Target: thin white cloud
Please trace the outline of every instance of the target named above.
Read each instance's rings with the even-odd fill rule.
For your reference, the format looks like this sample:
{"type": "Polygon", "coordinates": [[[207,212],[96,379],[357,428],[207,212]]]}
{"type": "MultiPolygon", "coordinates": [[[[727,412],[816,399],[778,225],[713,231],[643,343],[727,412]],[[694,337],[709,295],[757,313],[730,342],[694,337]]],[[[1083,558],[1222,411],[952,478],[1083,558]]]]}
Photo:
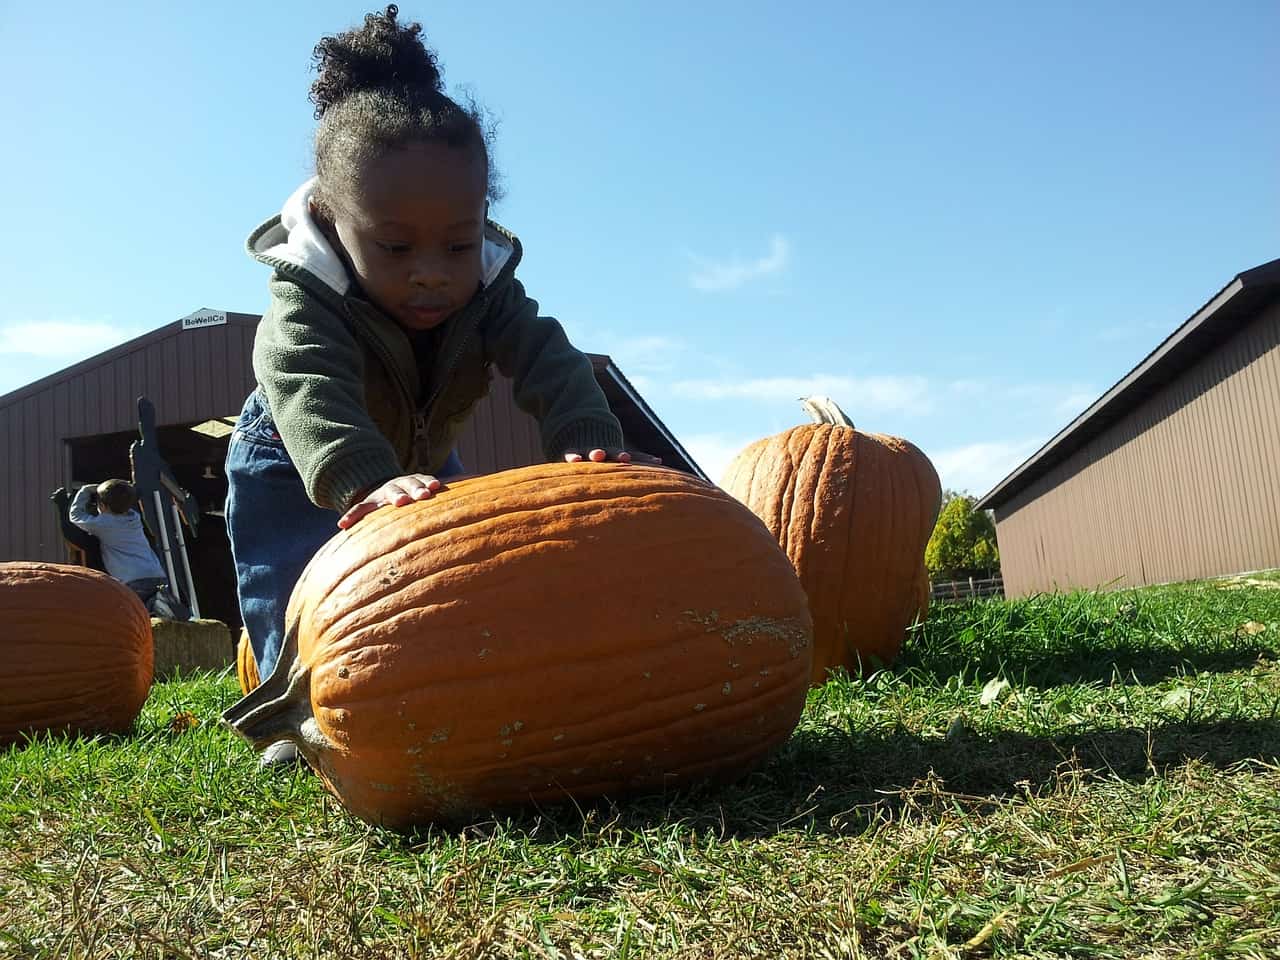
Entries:
{"type": "MultiPolygon", "coordinates": [[[[980,496],[988,492],[1037,450],[1042,445],[1043,439],[1026,439],[1012,442],[980,442],[926,452],[937,470],[945,488],[980,496]]],[[[722,433],[682,434],[680,439],[683,446],[714,482],[721,483],[729,463],[746,445],[761,437],[722,433]]]]}
{"type": "Polygon", "coordinates": [[[1123,325],[1104,328],[1095,332],[1093,336],[1094,340],[1101,343],[1118,343],[1134,339],[1140,332],[1136,327],[1129,325],[1123,325]]]}
{"type": "Polygon", "coordinates": [[[1037,383],[1009,384],[978,379],[958,379],[947,384],[947,389],[953,394],[975,404],[981,403],[1016,404],[1019,408],[1047,410],[1058,416],[1075,418],[1102,395],[1095,385],[1079,382],[1059,383],[1045,382],[1037,383]]]}
{"type": "Polygon", "coordinates": [[[685,351],[685,344],[675,337],[656,336],[630,337],[614,341],[606,340],[609,355],[622,367],[624,371],[633,369],[651,374],[669,371],[672,367],[676,358],[685,351]]]}
{"type": "Polygon", "coordinates": [[[1100,391],[1091,384],[1077,383],[1041,383],[1016,385],[1004,389],[1008,398],[1017,403],[1031,405],[1051,411],[1057,416],[1075,417],[1100,396],[1100,391]]]}
{"type": "Polygon", "coordinates": [[[1110,326],[1097,330],[1093,335],[1093,339],[1102,343],[1121,343],[1138,339],[1150,339],[1153,334],[1168,335],[1174,327],[1167,323],[1147,320],[1140,322],[1132,322],[1110,326]]]}
{"type": "Polygon", "coordinates": [[[1097,387],[1080,383],[1003,384],[979,379],[958,379],[939,385],[920,375],[880,375],[857,377],[819,373],[807,376],[761,377],[719,377],[678,380],[670,386],[675,396],[705,400],[738,399],[791,402],[802,397],[818,395],[830,396],[849,411],[893,412],[914,415],[928,415],[961,397],[965,403],[977,406],[1014,403],[1025,408],[1051,411],[1055,416],[1076,416],[1100,396],[1097,387]]]}
{"type": "Polygon", "coordinates": [[[0,327],[0,354],[20,354],[45,357],[88,357],[117,345],[131,337],[129,332],[109,322],[47,321],[8,324],[0,327]]]}
{"type": "Polygon", "coordinates": [[[695,289],[706,292],[715,292],[737,289],[754,279],[777,273],[786,267],[790,259],[790,244],[783,235],[774,235],[771,240],[769,252],[765,256],[752,260],[733,259],[727,260],[712,260],[693,255],[695,267],[689,278],[689,282],[695,289]]]}
{"type": "Polygon", "coordinates": [[[830,396],[856,419],[856,411],[899,412],[914,414],[928,414],[933,410],[928,380],[918,376],[873,376],[860,378],[821,374],[805,377],[784,377],[729,379],[697,379],[680,381],[673,384],[672,390],[676,395],[696,399],[743,399],[793,402],[802,397],[818,395],[830,396]]]}
{"type": "Polygon", "coordinates": [[[1100,396],[1099,392],[1091,388],[1074,389],[1059,400],[1054,409],[1057,414],[1073,418],[1077,416],[1089,407],[1100,396]]]}
{"type": "Polygon", "coordinates": [[[980,496],[988,492],[1040,447],[1041,440],[1024,440],[1011,442],[980,442],[928,453],[945,488],[980,496]]]}
{"type": "Polygon", "coordinates": [[[679,337],[655,334],[634,335],[614,329],[589,325],[581,325],[573,329],[571,338],[577,347],[591,353],[608,355],[633,382],[636,374],[653,375],[670,373],[681,358],[688,354],[690,349],[688,343],[679,337]]]}
{"type": "Polygon", "coordinates": [[[990,385],[979,379],[959,379],[951,382],[950,389],[957,393],[967,396],[979,396],[988,392],[990,385]]]}
{"type": "Polygon", "coordinates": [[[723,480],[726,468],[735,456],[750,443],[760,437],[739,437],[723,433],[681,434],[680,442],[694,460],[712,481],[718,484],[723,480]]]}

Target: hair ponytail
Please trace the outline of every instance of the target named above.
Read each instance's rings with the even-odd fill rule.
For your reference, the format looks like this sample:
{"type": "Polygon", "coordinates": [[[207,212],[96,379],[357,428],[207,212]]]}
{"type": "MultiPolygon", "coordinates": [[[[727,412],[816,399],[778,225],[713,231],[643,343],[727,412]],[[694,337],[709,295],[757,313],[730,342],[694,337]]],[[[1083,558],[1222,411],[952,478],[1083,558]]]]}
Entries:
{"type": "Polygon", "coordinates": [[[316,199],[326,208],[329,199],[359,174],[362,164],[387,152],[418,141],[442,142],[454,147],[479,149],[487,172],[487,194],[494,201],[500,194],[490,159],[491,135],[476,104],[468,102],[464,107],[446,94],[437,56],[423,42],[421,24],[398,22],[398,8],[392,3],[383,12],[367,14],[361,27],[321,39],[313,51],[313,65],[318,74],[309,94],[319,123],[315,143],[316,171],[321,185],[316,199]]]}

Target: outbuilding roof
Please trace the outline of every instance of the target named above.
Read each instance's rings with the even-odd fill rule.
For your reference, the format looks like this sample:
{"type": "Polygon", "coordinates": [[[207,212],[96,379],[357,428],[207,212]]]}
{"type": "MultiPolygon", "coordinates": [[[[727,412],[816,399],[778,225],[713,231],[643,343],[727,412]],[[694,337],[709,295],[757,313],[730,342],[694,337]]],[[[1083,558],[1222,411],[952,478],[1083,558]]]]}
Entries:
{"type": "Polygon", "coordinates": [[[977,509],[994,509],[1004,504],[1046,472],[1101,434],[1155,393],[1175,379],[1280,295],[1280,258],[1238,274],[1126,375],[977,502],[977,509]]]}

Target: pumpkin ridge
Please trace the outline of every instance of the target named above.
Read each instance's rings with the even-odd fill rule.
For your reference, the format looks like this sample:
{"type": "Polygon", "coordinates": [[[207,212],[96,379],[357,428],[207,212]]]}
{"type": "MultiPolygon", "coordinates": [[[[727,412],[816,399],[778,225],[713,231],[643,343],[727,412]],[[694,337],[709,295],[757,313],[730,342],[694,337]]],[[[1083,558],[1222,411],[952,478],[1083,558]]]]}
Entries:
{"type": "MultiPolygon", "coordinates": [[[[118,670],[109,674],[105,671],[99,671],[97,675],[114,679],[105,680],[96,686],[91,686],[79,679],[68,679],[65,663],[62,668],[45,673],[23,672],[23,680],[54,679],[80,690],[111,689],[120,677],[131,675],[132,671],[118,670]]],[[[10,685],[0,685],[0,690],[14,691],[13,695],[5,695],[3,708],[18,703],[33,704],[43,702],[56,702],[57,696],[46,701],[36,700],[21,701],[21,692],[30,690],[30,683],[23,682],[10,685]]]]}
{"type": "MultiPolygon", "coordinates": [[[[637,464],[593,464],[589,465],[545,464],[540,466],[555,468],[530,477],[514,478],[509,482],[485,482],[464,488],[448,487],[428,500],[413,504],[408,507],[461,508],[460,512],[469,512],[477,504],[488,506],[492,505],[494,490],[501,491],[504,500],[513,501],[511,509],[488,513],[488,517],[498,517],[510,512],[535,511],[544,507],[526,507],[528,491],[544,493],[549,504],[569,502],[580,503],[637,495],[620,493],[616,491],[598,491],[589,472],[606,471],[631,477],[626,482],[649,488],[648,493],[674,492],[683,496],[714,495],[717,488],[703,484],[693,487],[674,481],[677,471],[637,464]],[[580,468],[570,473],[567,468],[575,466],[580,468]]],[[[469,485],[489,478],[469,478],[469,485]]],[[[352,531],[361,531],[362,524],[352,531]]]]}
{"type": "MultiPolygon", "coordinates": [[[[0,603],[0,612],[6,615],[6,626],[13,623],[34,621],[39,622],[41,617],[54,613],[58,614],[60,620],[73,617],[77,623],[85,623],[100,627],[104,621],[104,611],[90,611],[75,607],[68,606],[65,601],[60,602],[54,600],[49,602],[10,607],[7,603],[0,603]]],[[[143,617],[137,616],[130,605],[121,602],[112,605],[113,609],[108,612],[117,617],[133,619],[140,621],[143,617]]],[[[56,589],[54,585],[39,581],[29,581],[24,586],[36,584],[56,589]]],[[[123,600],[119,595],[112,593],[103,593],[102,598],[123,600]]]]}
{"type": "MultiPolygon", "coordinates": [[[[65,694],[61,692],[58,696],[29,700],[14,700],[6,702],[5,710],[0,710],[0,716],[12,708],[23,708],[40,707],[56,704],[65,704],[65,694]]],[[[93,687],[76,685],[75,692],[94,693],[110,692],[116,688],[114,684],[101,684],[93,687]]],[[[97,707],[90,711],[77,708],[68,712],[70,714],[77,714],[85,712],[100,712],[97,707]]],[[[58,716],[64,716],[68,714],[58,714],[58,716]]]]}
{"type": "MultiPolygon", "coordinates": [[[[323,546],[299,577],[299,583],[308,576],[311,566],[341,547],[344,542],[360,543],[379,540],[384,529],[401,527],[400,519],[406,510],[416,510],[429,517],[425,529],[400,542],[402,546],[416,542],[421,538],[456,529],[452,514],[468,512],[477,505],[489,505],[495,488],[505,493],[529,487],[540,492],[557,492],[567,485],[586,484],[587,474],[576,472],[567,475],[559,468],[570,465],[543,464],[542,467],[555,467],[553,471],[543,471],[532,477],[514,479],[511,483],[499,485],[485,483],[482,488],[448,489],[425,501],[400,507],[378,509],[350,531],[340,531],[323,546]]],[[[673,470],[642,465],[615,465],[593,464],[582,469],[592,471],[631,472],[638,483],[662,483],[660,490],[678,493],[683,496],[702,494],[712,500],[719,491],[715,486],[698,482],[697,487],[685,486],[673,481],[670,475],[684,476],[673,470]]],[[[498,519],[519,512],[536,513],[550,504],[544,504],[538,507],[514,506],[509,510],[488,514],[489,518],[498,519]]],[[[573,499],[587,501],[592,499],[579,489],[573,499]]],[[[467,484],[475,484],[487,477],[467,478],[467,484]]]]}
{"type": "MultiPolygon", "coordinates": [[[[618,654],[614,648],[602,647],[595,653],[568,652],[563,659],[540,659],[533,663],[529,657],[520,658],[519,654],[535,649],[521,645],[494,655],[512,664],[505,672],[524,673],[534,671],[557,672],[569,664],[582,665],[617,660],[618,654]]],[[[354,631],[339,642],[324,644],[326,667],[352,652],[367,651],[367,659],[380,659],[405,653],[410,645],[399,643],[372,643],[361,636],[358,642],[354,631]],[[350,644],[345,640],[348,636],[352,638],[350,644]]],[[[477,657],[474,672],[459,672],[437,675],[442,683],[462,684],[494,676],[493,668],[477,657]]],[[[689,638],[675,638],[650,645],[636,645],[629,648],[638,653],[653,655],[666,651],[674,651],[687,644],[689,638]]],[[[384,692],[369,692],[368,700],[381,700],[386,696],[384,692]]],[[[403,617],[398,617],[393,620],[381,621],[376,626],[393,623],[400,624],[403,617]]],[[[364,681],[368,684],[376,674],[365,674],[364,681]]],[[[785,662],[781,659],[769,661],[776,667],[785,662]]],[[[358,703],[360,700],[344,700],[344,703],[358,703]]],[[[414,611],[406,611],[403,616],[407,617],[414,611]]],[[[707,689],[713,688],[716,684],[708,684],[707,689]]],[[[372,628],[366,627],[360,630],[366,632],[372,628]]]]}
{"type": "MultiPolygon", "coordinates": [[[[902,580],[901,557],[906,542],[902,536],[909,532],[900,513],[903,492],[898,485],[890,482],[888,457],[881,457],[882,482],[886,484],[889,503],[889,519],[886,549],[886,563],[881,572],[883,587],[886,595],[892,595],[892,586],[902,580]]],[[[877,654],[881,659],[886,659],[883,646],[886,641],[890,619],[896,612],[890,604],[883,604],[880,621],[876,624],[877,642],[881,652],[877,654]]],[[[896,455],[901,455],[901,448],[896,444],[889,447],[896,455]]],[[[907,582],[911,580],[911,571],[906,574],[907,582]]]]}
{"type": "MultiPolygon", "coordinates": [[[[65,671],[67,667],[66,657],[57,654],[77,649],[87,649],[91,650],[100,648],[101,642],[64,642],[60,640],[57,651],[49,651],[49,662],[61,671],[65,671]]],[[[33,621],[14,618],[6,618],[6,627],[13,626],[43,626],[47,624],[47,619],[41,618],[33,621]]],[[[75,627],[86,627],[100,628],[102,624],[100,619],[81,621],[59,621],[63,624],[75,627]]],[[[29,664],[39,663],[42,659],[35,656],[27,657],[25,662],[29,664]]],[[[24,669],[23,674],[28,675],[24,669]]]]}
{"type": "Polygon", "coordinates": [[[754,452],[768,443],[765,439],[752,443],[731,462],[723,488],[727,490],[736,489],[745,489],[749,493],[754,487],[756,475],[760,462],[759,455],[749,459],[750,469],[745,475],[745,486],[739,486],[735,482],[739,476],[743,474],[743,464],[748,462],[747,455],[754,452]]]}
{"type": "MultiPolygon", "coordinates": [[[[858,433],[851,428],[832,425],[827,428],[826,445],[822,455],[824,464],[838,464],[829,472],[829,480],[824,486],[824,492],[838,491],[840,497],[815,495],[814,524],[811,536],[822,545],[823,559],[819,567],[829,572],[810,596],[810,609],[817,621],[818,611],[836,611],[832,622],[824,625],[824,635],[847,638],[847,625],[842,615],[847,593],[855,589],[851,568],[864,545],[854,543],[851,535],[857,515],[857,485],[854,481],[861,463],[861,447],[858,433]]],[[[839,656],[833,659],[830,650],[821,658],[815,656],[812,680],[825,682],[829,668],[844,660],[842,648],[839,656]]],[[[815,624],[815,645],[818,641],[818,631],[815,624]]]]}
{"type": "MultiPolygon", "coordinates": [[[[338,534],[331,543],[345,536],[353,543],[383,539],[375,535],[385,526],[404,527],[399,521],[409,510],[429,519],[421,526],[405,532],[391,549],[414,544],[424,538],[446,533],[451,535],[461,528],[453,519],[453,514],[468,513],[475,504],[489,504],[489,498],[480,496],[448,500],[441,494],[429,500],[391,509],[381,508],[368,519],[384,513],[385,521],[378,527],[369,527],[366,534],[363,522],[348,533],[338,534]],[[440,523],[431,522],[440,518],[440,523]]],[[[559,507],[570,513],[586,505],[614,505],[629,502],[638,502],[669,494],[685,500],[695,499],[721,502],[726,495],[716,488],[690,489],[668,484],[660,488],[633,493],[610,492],[587,497],[591,491],[566,491],[574,494],[574,499],[567,504],[563,500],[547,497],[547,502],[531,507],[526,504],[514,505],[508,509],[498,509],[487,512],[483,520],[465,526],[472,527],[484,523],[499,526],[512,517],[527,514],[531,516],[559,507]]],[[[536,485],[541,492],[552,490],[546,483],[536,485]]]]}
{"type": "MultiPolygon", "coordinates": [[[[882,574],[887,562],[883,536],[887,523],[883,520],[874,523],[874,518],[864,514],[861,523],[854,528],[853,535],[860,547],[857,563],[852,575],[868,594],[880,597],[883,591],[882,574]],[[867,564],[867,557],[876,557],[875,564],[867,564]]],[[[878,494],[883,504],[893,493],[885,489],[880,471],[881,459],[873,438],[868,437],[860,443],[858,471],[855,475],[858,488],[857,493],[859,499],[864,499],[863,495],[878,494]]],[[[862,664],[872,652],[880,604],[857,623],[857,637],[846,636],[846,644],[857,649],[862,664]]],[[[842,609],[839,613],[842,620],[847,619],[842,609]]],[[[878,515],[883,518],[887,515],[877,510],[878,515]]]]}
{"type": "MultiPolygon", "coordinates": [[[[95,647],[101,644],[98,634],[103,626],[103,618],[90,615],[83,616],[55,611],[48,611],[52,613],[59,612],[59,624],[85,630],[86,637],[92,636],[96,639],[80,639],[74,635],[66,638],[65,646],[95,647]]],[[[4,615],[4,625],[7,630],[15,630],[20,627],[43,627],[48,625],[47,615],[34,616],[12,615],[0,608],[0,615],[4,615]]],[[[43,648],[55,657],[65,644],[60,639],[57,647],[43,648]]],[[[144,621],[140,618],[133,621],[132,626],[140,627],[144,621]]],[[[150,618],[145,621],[146,627],[150,631],[150,618]]],[[[58,662],[65,664],[65,658],[59,657],[58,662]]],[[[117,622],[127,622],[124,618],[118,618],[117,622]]]]}
{"type": "MultiPolygon", "coordinates": [[[[608,767],[618,756],[605,748],[612,746],[625,750],[650,742],[655,732],[671,737],[679,749],[683,747],[678,740],[684,733],[660,726],[646,731],[646,736],[636,735],[625,740],[599,741],[584,744],[580,750],[547,750],[535,755],[519,755],[514,758],[498,758],[491,753],[488,759],[470,763],[456,756],[450,758],[448,779],[431,772],[431,759],[412,768],[440,783],[447,783],[455,792],[470,792],[475,784],[491,774],[514,770],[530,780],[541,780],[549,785],[546,773],[538,770],[551,760],[562,767],[588,769],[608,767]]],[[[686,755],[680,768],[675,768],[676,760],[674,755],[669,769],[661,761],[658,753],[641,768],[631,765],[627,780],[642,780],[652,782],[654,777],[686,778],[686,768],[718,767],[726,757],[766,753],[787,741],[788,736],[752,737],[747,730],[741,738],[742,744],[730,750],[723,741],[717,741],[718,750],[704,749],[702,758],[690,764],[686,749],[679,750],[686,755]]],[[[377,755],[364,754],[366,759],[391,763],[399,757],[381,753],[377,755]]],[[[723,723],[736,722],[734,717],[720,717],[723,723]]],[[[530,787],[530,794],[535,795],[539,787],[530,787]]],[[[620,777],[614,775],[613,782],[620,782],[620,777]]],[[[573,787],[579,788],[579,781],[573,781],[573,787]]]]}
{"type": "MultiPolygon", "coordinates": [[[[831,423],[805,428],[811,431],[809,447],[805,451],[805,460],[813,475],[813,490],[805,500],[809,505],[809,529],[805,531],[804,544],[812,550],[812,544],[822,544],[824,549],[831,549],[832,539],[839,543],[848,538],[831,538],[830,531],[844,522],[832,492],[844,493],[848,485],[844,470],[828,467],[842,460],[841,429],[831,423]],[[814,447],[821,448],[814,454],[814,447]]],[[[844,592],[844,564],[826,561],[817,562],[817,557],[805,556],[805,594],[809,596],[809,611],[828,611],[844,592]]],[[[822,636],[829,636],[837,627],[836,623],[825,623],[822,636]]],[[[818,631],[816,626],[813,634],[817,640],[818,631]]]]}
{"type": "MultiPolygon", "coordinates": [[[[769,466],[776,467],[779,463],[790,464],[790,453],[785,443],[780,443],[776,437],[759,441],[760,452],[752,472],[752,486],[741,491],[744,500],[762,520],[790,560],[788,529],[792,518],[782,507],[786,491],[772,488],[769,466]]],[[[788,483],[793,480],[788,472],[788,483]]]]}
{"type": "Polygon", "coordinates": [[[727,751],[716,758],[692,764],[678,771],[655,773],[644,778],[632,777],[624,779],[617,776],[586,782],[574,782],[571,789],[557,783],[551,783],[545,787],[530,791],[529,796],[535,803],[566,799],[572,795],[588,791],[592,793],[607,796],[614,791],[631,791],[627,781],[644,783],[648,789],[680,785],[723,771],[723,763],[736,764],[753,757],[760,762],[766,761],[769,754],[786,740],[780,740],[772,743],[762,756],[761,751],[747,747],[734,751],[727,751]]]}
{"type": "MultiPolygon", "coordinates": [[[[498,757],[496,752],[501,745],[497,736],[459,742],[455,736],[449,736],[449,767],[455,782],[471,779],[488,771],[509,767],[513,762],[520,766],[535,766],[554,756],[565,765],[581,765],[593,758],[610,759],[638,743],[652,742],[656,733],[675,743],[690,728],[697,730],[709,716],[721,717],[724,730],[731,730],[741,718],[785,707],[794,696],[794,690],[779,687],[751,701],[739,701],[698,711],[688,709],[661,722],[642,726],[628,725],[626,735],[620,735],[609,727],[594,738],[566,746],[559,741],[535,752],[521,752],[513,746],[502,747],[502,752],[513,752],[515,757],[498,757]]],[[[397,763],[405,752],[401,742],[374,749],[359,750],[360,756],[367,760],[381,759],[397,763]]],[[[420,762],[410,764],[414,769],[429,770],[436,758],[423,751],[420,762]]],[[[550,728],[543,728],[542,734],[525,729],[519,737],[546,739],[550,728]]],[[[735,738],[726,734],[709,738],[718,745],[735,738]]],[[[704,753],[722,755],[720,750],[704,744],[704,753]]],[[[554,729],[568,731],[584,724],[565,726],[557,724],[554,729]]],[[[632,712],[643,712],[646,705],[642,702],[632,707],[632,712]]],[[[749,732],[744,726],[739,736],[750,739],[749,732]]],[[[332,740],[334,735],[322,725],[323,733],[332,740]]],[[[779,737],[779,743],[789,739],[789,735],[779,737]]]]}
{"type": "MultiPolygon", "coordinates": [[[[804,427],[801,432],[788,436],[784,445],[787,456],[787,480],[785,488],[789,505],[785,526],[786,544],[785,551],[796,567],[798,574],[803,564],[805,570],[809,570],[806,547],[809,543],[809,532],[813,523],[814,509],[813,495],[816,491],[816,471],[812,470],[808,459],[810,448],[820,427],[804,427]]],[[[800,574],[803,582],[806,575],[800,574]]]]}
{"type": "MultiPolygon", "coordinates": [[[[343,697],[341,701],[322,697],[317,703],[333,709],[356,706],[364,700],[376,702],[404,691],[394,665],[383,663],[381,669],[368,671],[361,665],[348,666],[340,663],[343,657],[355,652],[362,653],[364,659],[379,663],[395,657],[412,655],[407,644],[375,643],[354,631],[337,641],[323,642],[323,664],[312,664],[318,671],[345,667],[361,672],[361,684],[367,691],[364,698],[343,697]]],[[[537,673],[555,674],[571,664],[585,666],[598,662],[619,661],[619,652],[613,645],[601,645],[594,653],[581,648],[548,654],[542,647],[514,643],[511,648],[495,655],[503,662],[502,674],[518,674],[530,682],[537,673]]],[[[679,651],[698,639],[713,646],[713,637],[724,643],[726,656],[732,646],[724,636],[748,620],[726,621],[722,628],[689,635],[669,636],[651,644],[630,646],[631,658],[637,661],[679,651]]],[[[433,675],[432,686],[459,685],[491,681],[495,674],[491,662],[478,657],[464,661],[468,670],[433,675]]],[[[786,636],[770,636],[764,627],[757,633],[762,642],[758,650],[771,650],[771,644],[803,642],[806,647],[811,645],[804,623],[791,618],[771,619],[786,636]]],[[[753,668],[766,667],[781,674],[790,661],[779,654],[772,656],[755,656],[748,660],[753,668]]],[[[361,628],[361,633],[384,633],[389,620],[361,628]]],[[[415,610],[408,610],[394,619],[398,621],[414,616],[427,618],[415,610]]],[[[678,695],[693,696],[704,687],[697,687],[678,695]]],[[[706,684],[705,690],[717,688],[722,681],[706,684]]]]}
{"type": "MultiPolygon", "coordinates": [[[[788,669],[795,658],[784,658],[780,655],[766,661],[762,658],[752,662],[755,674],[744,673],[676,690],[659,698],[649,697],[637,700],[636,705],[658,705],[683,699],[705,698],[710,702],[745,702],[724,697],[721,691],[723,682],[743,683],[774,679],[765,689],[781,688],[792,671],[788,669]],[[768,669],[769,676],[759,676],[758,669],[768,669]]],[[[412,693],[420,697],[433,687],[457,688],[467,685],[481,686],[493,682],[495,675],[491,672],[482,675],[440,674],[433,676],[431,685],[425,688],[418,686],[397,690],[384,687],[360,697],[345,693],[341,696],[321,696],[316,702],[317,709],[349,710],[380,702],[397,693],[412,693]]],[[[514,665],[508,672],[532,681],[537,678],[526,676],[531,673],[544,672],[553,675],[563,669],[565,661],[531,666],[525,663],[514,665]]],[[[606,652],[596,657],[584,660],[566,657],[566,661],[574,664],[616,660],[616,655],[606,652]]],[[[599,716],[591,716],[567,725],[566,729],[583,724],[600,724],[599,716]]],[[[680,645],[681,641],[662,645],[670,650],[680,645]]],[[[663,649],[656,646],[642,649],[647,652],[663,649]]],[[[333,665],[333,659],[327,659],[325,669],[333,665]]],[[[636,685],[644,682],[637,678],[636,685]]],[[[611,702],[617,702],[614,694],[611,702]]]]}
{"type": "MultiPolygon", "coordinates": [[[[495,553],[474,553],[466,559],[455,559],[448,568],[427,576],[404,575],[381,590],[370,589],[361,574],[375,580],[376,571],[370,571],[368,563],[348,567],[347,575],[326,589],[327,596],[357,594],[364,598],[362,606],[350,611],[338,620],[326,621],[325,636],[332,631],[345,633],[359,631],[388,621],[375,616],[376,607],[413,591],[414,607],[401,611],[402,617],[414,611],[458,601],[456,595],[450,594],[444,604],[426,602],[435,583],[461,579],[474,569],[541,553],[554,554],[553,545],[562,544],[566,553],[579,547],[582,537],[571,535],[558,539],[543,538],[533,544],[522,543],[495,553]],[[352,621],[362,619],[366,620],[353,628],[352,621]]],[[[500,521],[473,524],[466,528],[448,528],[450,552],[465,555],[468,547],[482,546],[490,542],[495,528],[504,525],[500,521]]],[[[425,538],[415,540],[406,535],[398,546],[391,546],[377,560],[390,566],[400,566],[408,555],[421,552],[425,538]]],[[[582,521],[596,519],[602,528],[613,523],[602,508],[588,513],[567,512],[563,517],[568,532],[576,529],[582,521]]],[[[682,535],[678,542],[687,549],[701,541],[714,542],[722,535],[713,533],[702,537],[682,535]]],[[[736,506],[722,496],[709,498],[721,511],[732,509],[736,506]]],[[[430,566],[432,561],[424,559],[412,564],[404,563],[407,568],[430,566]]],[[[658,550],[670,544],[646,544],[641,550],[658,550]]],[[[522,574],[517,569],[510,574],[510,582],[517,582],[522,574]]],[[[619,578],[626,580],[629,571],[619,567],[619,578]]],[[[608,502],[616,508],[630,497],[608,502]]],[[[656,511],[664,505],[656,502],[645,509],[656,511]]],[[[503,581],[494,579],[491,589],[495,592],[503,581]]],[[[674,507],[686,507],[690,501],[682,499],[674,507]]],[[[516,514],[505,514],[506,521],[516,514]]],[[[530,520],[537,512],[529,511],[530,520]]],[[[562,564],[568,559],[560,556],[562,564]]]]}
{"type": "MultiPolygon", "coordinates": [[[[767,755],[787,741],[788,736],[771,740],[753,741],[735,749],[722,749],[704,759],[682,765],[679,769],[669,769],[658,763],[656,755],[650,767],[642,773],[632,773],[623,777],[618,775],[601,781],[621,786],[629,782],[652,783],[660,781],[684,781],[699,776],[698,770],[721,768],[726,761],[731,763],[743,757],[767,755]]],[[[508,767],[510,761],[498,761],[489,765],[459,768],[460,775],[450,781],[463,792],[468,792],[468,783],[483,779],[488,774],[501,772],[508,767]]],[[[604,766],[607,761],[598,757],[575,758],[570,755],[552,753],[568,764],[576,764],[584,769],[604,766]]],[[[547,778],[530,769],[527,776],[542,780],[545,786],[534,786],[529,789],[529,795],[536,800],[541,790],[555,789],[556,780],[547,778]]],[[[516,762],[517,768],[527,766],[536,768],[538,764],[521,756],[516,762]]],[[[570,788],[575,792],[594,787],[584,787],[582,781],[573,780],[570,788]]]]}
{"type": "Polygon", "coordinates": [[[827,545],[824,538],[814,534],[827,517],[824,507],[824,472],[829,466],[833,429],[827,425],[804,425],[789,433],[792,443],[801,446],[795,458],[794,483],[797,491],[796,498],[801,507],[793,519],[791,539],[792,548],[789,552],[805,590],[809,608],[814,619],[815,656],[813,669],[817,671],[819,661],[825,661],[828,657],[819,645],[830,632],[829,626],[817,616],[828,608],[818,601],[828,593],[828,566],[826,560],[827,545]]]}

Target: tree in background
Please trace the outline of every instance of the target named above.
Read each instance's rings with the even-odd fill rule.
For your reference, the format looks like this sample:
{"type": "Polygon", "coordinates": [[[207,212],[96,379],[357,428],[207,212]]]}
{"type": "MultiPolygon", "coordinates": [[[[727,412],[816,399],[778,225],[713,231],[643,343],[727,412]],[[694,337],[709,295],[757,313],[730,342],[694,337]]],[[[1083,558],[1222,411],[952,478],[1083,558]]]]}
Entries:
{"type": "Polygon", "coordinates": [[[925,550],[925,562],[931,581],[961,580],[970,577],[988,577],[999,571],[999,555],[994,524],[989,512],[974,509],[975,497],[953,491],[944,491],[943,503],[937,523],[925,550]]]}

